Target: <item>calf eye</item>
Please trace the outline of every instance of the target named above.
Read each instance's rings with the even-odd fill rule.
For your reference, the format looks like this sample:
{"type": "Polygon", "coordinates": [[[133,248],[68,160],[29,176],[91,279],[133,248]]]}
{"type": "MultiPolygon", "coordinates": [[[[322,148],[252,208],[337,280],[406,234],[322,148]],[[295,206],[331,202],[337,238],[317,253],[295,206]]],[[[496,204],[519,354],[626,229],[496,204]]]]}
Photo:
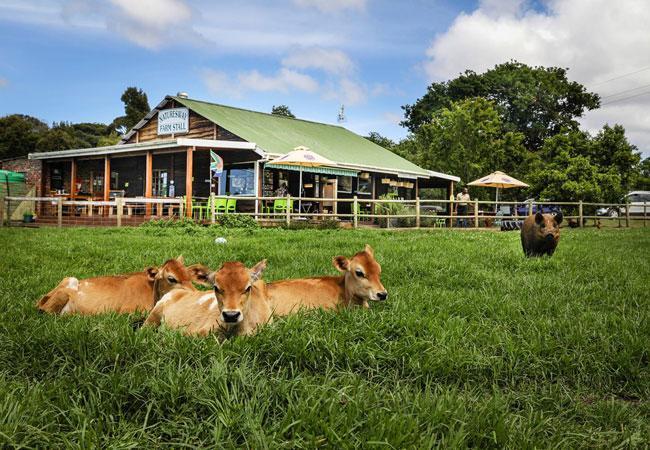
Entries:
{"type": "Polygon", "coordinates": [[[364,276],[364,272],[359,269],[358,268],[355,272],[355,273],[358,277],[363,278],[364,276]]]}
{"type": "Polygon", "coordinates": [[[173,276],[168,276],[167,279],[169,282],[170,283],[175,284],[173,283],[177,283],[176,277],[175,279],[173,276]]]}
{"type": "Polygon", "coordinates": [[[247,294],[251,292],[252,286],[253,285],[249,285],[245,290],[244,293],[247,294]]]}
{"type": "Polygon", "coordinates": [[[222,292],[220,288],[216,285],[214,285],[213,288],[214,288],[214,292],[217,294],[221,294],[222,292]]]}

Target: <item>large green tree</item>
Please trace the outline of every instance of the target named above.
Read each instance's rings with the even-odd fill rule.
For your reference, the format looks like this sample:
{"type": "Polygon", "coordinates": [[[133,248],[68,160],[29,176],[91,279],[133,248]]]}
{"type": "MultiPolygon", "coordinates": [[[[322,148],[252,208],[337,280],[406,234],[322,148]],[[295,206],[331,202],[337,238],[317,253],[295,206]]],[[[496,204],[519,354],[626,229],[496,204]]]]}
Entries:
{"type": "Polygon", "coordinates": [[[36,118],[27,115],[17,114],[13,114],[0,118],[0,159],[10,158],[22,156],[35,151],[36,144],[40,138],[42,133],[48,131],[48,125],[36,118]]]}
{"type": "Polygon", "coordinates": [[[124,104],[125,115],[121,116],[115,118],[110,127],[121,134],[125,133],[138,123],[151,109],[149,105],[147,95],[142,89],[135,87],[127,87],[121,97],[121,100],[124,104]]]}
{"type": "MultiPolygon", "coordinates": [[[[409,138],[399,143],[396,147],[395,152],[412,160],[425,168],[454,174],[460,176],[464,184],[495,170],[504,170],[514,176],[520,176],[527,165],[528,153],[523,145],[523,134],[506,129],[493,102],[479,97],[452,103],[449,108],[440,109],[433,114],[429,123],[423,125],[409,138]]],[[[485,190],[477,190],[475,194],[484,197],[492,195],[485,190]]]]}
{"type": "Polygon", "coordinates": [[[411,105],[403,106],[405,120],[401,123],[413,133],[424,125],[431,122],[436,111],[450,107],[453,102],[476,97],[483,97],[493,101],[507,130],[521,132],[524,137],[524,145],[530,150],[536,151],[540,149],[545,139],[558,133],[564,129],[579,129],[577,120],[585,111],[599,107],[599,98],[597,94],[588,92],[584,86],[568,79],[566,69],[555,67],[531,67],[515,61],[498,65],[482,74],[468,71],[449,81],[432,83],[424,96],[411,105]]]}

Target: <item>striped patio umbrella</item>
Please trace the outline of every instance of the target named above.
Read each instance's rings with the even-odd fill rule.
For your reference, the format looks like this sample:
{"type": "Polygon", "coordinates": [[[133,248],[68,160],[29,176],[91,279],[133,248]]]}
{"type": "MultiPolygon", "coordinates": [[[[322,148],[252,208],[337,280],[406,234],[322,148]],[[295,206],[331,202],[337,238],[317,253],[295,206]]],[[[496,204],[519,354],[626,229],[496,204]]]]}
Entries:
{"type": "Polygon", "coordinates": [[[467,184],[470,186],[489,187],[495,187],[496,189],[495,212],[497,208],[499,197],[499,189],[519,188],[524,187],[528,187],[529,185],[506,174],[500,171],[496,171],[488,175],[467,184]]]}

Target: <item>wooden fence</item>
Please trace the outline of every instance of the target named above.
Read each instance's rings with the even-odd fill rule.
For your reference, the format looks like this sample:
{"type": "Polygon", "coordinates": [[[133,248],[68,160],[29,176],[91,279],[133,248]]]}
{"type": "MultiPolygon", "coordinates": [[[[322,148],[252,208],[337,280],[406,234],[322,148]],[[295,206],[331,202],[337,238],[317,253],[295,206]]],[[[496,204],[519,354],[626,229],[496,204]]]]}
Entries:
{"type": "MultiPolygon", "coordinates": [[[[518,223],[537,206],[552,205],[561,207],[564,217],[563,225],[584,226],[599,226],[603,223],[629,227],[633,221],[642,221],[643,227],[647,225],[649,204],[633,205],[639,211],[631,212],[629,204],[573,202],[542,202],[525,204],[527,214],[519,215],[517,210],[522,208],[522,202],[498,202],[498,213],[494,212],[497,205],[495,201],[472,200],[467,203],[467,212],[461,215],[457,214],[458,202],[450,200],[428,199],[401,200],[397,199],[369,199],[354,197],[350,199],[277,197],[221,197],[213,196],[195,209],[201,213],[196,214],[193,207],[191,217],[205,223],[217,223],[223,212],[219,211],[217,199],[238,201],[249,205],[249,209],[228,213],[236,215],[249,216],[266,225],[279,224],[289,226],[296,223],[321,223],[325,221],[336,221],[355,228],[361,226],[377,226],[385,228],[489,228],[507,223],[518,223]],[[617,213],[615,217],[596,215],[597,208],[606,208],[617,213]],[[313,213],[307,206],[318,205],[313,213]],[[298,203],[302,204],[302,211],[297,210],[298,203]],[[294,206],[287,209],[282,204],[294,206]]],[[[23,222],[23,217],[16,217],[16,211],[30,211],[36,215],[35,224],[64,226],[85,225],[117,226],[136,225],[154,219],[167,219],[174,220],[187,216],[183,198],[119,198],[109,201],[73,201],[60,198],[44,197],[10,196],[0,203],[0,216],[3,225],[23,222]]]]}

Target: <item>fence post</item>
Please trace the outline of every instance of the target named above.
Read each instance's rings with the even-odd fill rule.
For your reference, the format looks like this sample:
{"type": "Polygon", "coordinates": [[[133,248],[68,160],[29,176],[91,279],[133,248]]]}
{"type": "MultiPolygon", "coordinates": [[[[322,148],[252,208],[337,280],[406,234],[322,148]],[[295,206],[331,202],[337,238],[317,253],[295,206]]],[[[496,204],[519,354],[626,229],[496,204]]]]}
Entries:
{"type": "Polygon", "coordinates": [[[254,217],[256,221],[260,218],[258,217],[259,211],[259,198],[256,193],[254,208],[255,206],[255,213],[254,217]]]}
{"type": "Polygon", "coordinates": [[[289,226],[290,224],[290,219],[291,209],[290,205],[291,201],[291,197],[290,194],[287,194],[287,199],[285,207],[286,211],[286,225],[289,226]]]}
{"type": "Polygon", "coordinates": [[[415,209],[416,207],[416,223],[415,225],[417,229],[419,229],[421,225],[421,221],[420,202],[420,196],[416,197],[416,204],[415,209]]]}
{"type": "Polygon", "coordinates": [[[210,206],[211,222],[213,225],[216,221],[216,207],[215,202],[216,204],[216,199],[213,192],[210,195],[210,206]]]}
{"type": "Polygon", "coordinates": [[[58,197],[57,202],[57,225],[60,229],[62,226],[62,221],[63,211],[62,204],[63,202],[61,197],[58,197]]]}
{"type": "Polygon", "coordinates": [[[117,227],[121,227],[122,222],[123,208],[123,200],[120,196],[116,198],[117,216],[117,227]]]}
{"type": "Polygon", "coordinates": [[[630,206],[629,199],[626,199],[626,227],[630,228],[630,206]]]}
{"type": "Polygon", "coordinates": [[[532,200],[529,204],[528,209],[528,215],[532,215],[533,213],[533,203],[532,200]]]}
{"type": "Polygon", "coordinates": [[[181,198],[179,202],[179,219],[185,218],[184,217],[184,211],[185,201],[181,198]]]}
{"type": "Polygon", "coordinates": [[[358,227],[358,199],[356,195],[352,198],[354,199],[353,204],[353,227],[356,228],[358,227]]]}
{"type": "MultiPolygon", "coordinates": [[[[5,214],[8,210],[8,202],[9,202],[6,198],[6,197],[2,199],[2,202],[0,202],[0,226],[5,226],[6,220],[5,214]]],[[[8,222],[6,225],[9,226],[8,222]]]]}
{"type": "Polygon", "coordinates": [[[449,208],[450,217],[449,222],[449,228],[453,228],[454,218],[454,201],[450,199],[449,208]]]}
{"type": "Polygon", "coordinates": [[[579,212],[579,227],[583,227],[583,201],[581,200],[580,199],[578,208],[579,212]]]}
{"type": "Polygon", "coordinates": [[[479,228],[478,217],[478,211],[479,207],[478,200],[475,200],[474,203],[474,228],[479,228]]]}
{"type": "Polygon", "coordinates": [[[644,227],[646,227],[646,223],[647,207],[647,202],[644,201],[644,210],[643,217],[644,217],[643,221],[644,227]]]}

